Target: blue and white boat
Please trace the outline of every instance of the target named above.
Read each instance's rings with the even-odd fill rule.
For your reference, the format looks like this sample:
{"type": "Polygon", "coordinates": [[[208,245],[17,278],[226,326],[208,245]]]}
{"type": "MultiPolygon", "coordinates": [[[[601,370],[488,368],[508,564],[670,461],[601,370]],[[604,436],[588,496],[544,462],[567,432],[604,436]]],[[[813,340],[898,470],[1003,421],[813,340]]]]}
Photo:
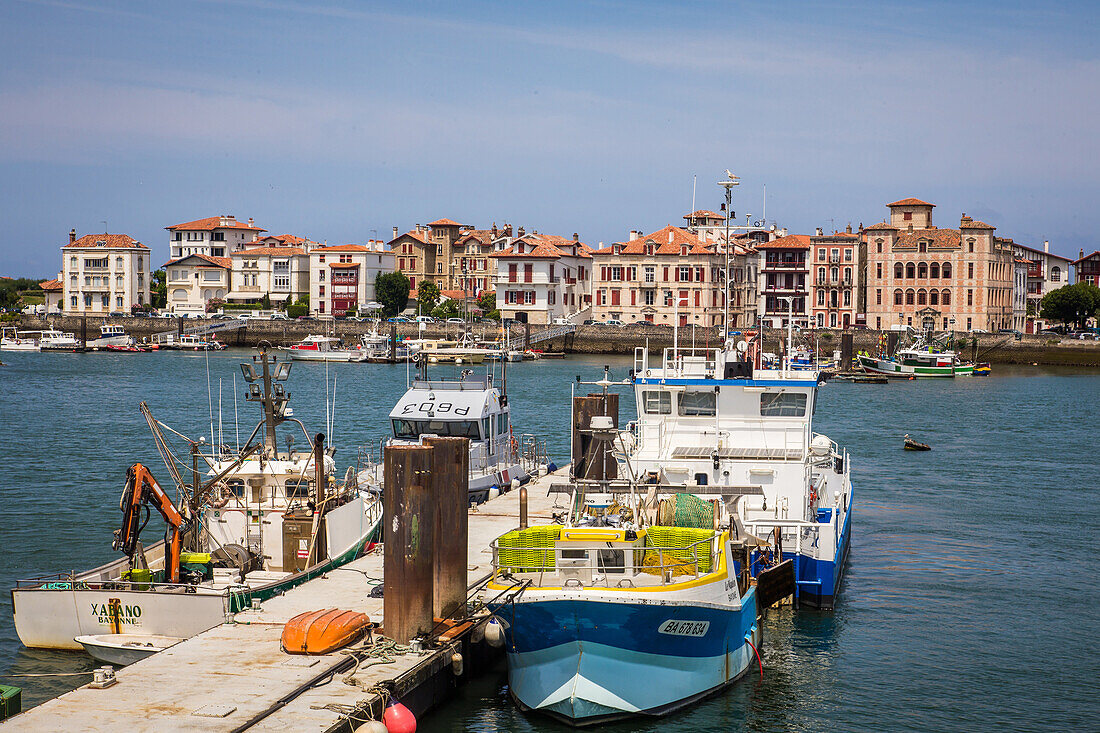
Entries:
{"type": "Polygon", "coordinates": [[[616,384],[607,374],[596,386],[634,388],[639,418],[620,432],[615,414],[584,415],[574,402],[574,459],[570,484],[551,488],[571,496],[564,523],[522,528],[501,536],[493,545],[496,574],[489,591],[508,600],[489,605],[506,634],[511,694],[523,708],[544,712],[579,726],[632,715],[662,715],[720,690],[751,670],[761,642],[759,614],[778,600],[793,595],[799,605],[831,609],[837,594],[850,531],[851,488],[847,455],[826,437],[811,432],[819,375],[806,370],[760,368],[759,342],[742,342],[713,350],[666,349],[659,363],[651,366],[646,350],[638,349],[631,379],[616,384]],[[609,472],[604,456],[608,453],[618,458],[609,472]]]}

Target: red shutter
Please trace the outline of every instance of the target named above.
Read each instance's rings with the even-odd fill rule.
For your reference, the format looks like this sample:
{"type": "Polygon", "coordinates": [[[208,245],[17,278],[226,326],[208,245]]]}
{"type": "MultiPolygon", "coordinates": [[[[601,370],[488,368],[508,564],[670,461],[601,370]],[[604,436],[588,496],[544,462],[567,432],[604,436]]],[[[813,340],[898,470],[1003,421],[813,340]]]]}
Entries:
{"type": "Polygon", "coordinates": [[[620,289],[613,289],[611,292],[611,305],[616,306],[620,305],[620,289]]]}
{"type": "Polygon", "coordinates": [[[680,278],[679,277],[679,267],[674,267],[673,269],[674,273],[674,277],[675,281],[679,282],[680,278]]]}
{"type": "Polygon", "coordinates": [[[637,290],[631,289],[631,305],[634,306],[636,305],[636,294],[637,290]]]}
{"type": "Polygon", "coordinates": [[[698,307],[701,305],[700,298],[701,300],[701,291],[699,290],[695,290],[695,306],[698,307]]]}

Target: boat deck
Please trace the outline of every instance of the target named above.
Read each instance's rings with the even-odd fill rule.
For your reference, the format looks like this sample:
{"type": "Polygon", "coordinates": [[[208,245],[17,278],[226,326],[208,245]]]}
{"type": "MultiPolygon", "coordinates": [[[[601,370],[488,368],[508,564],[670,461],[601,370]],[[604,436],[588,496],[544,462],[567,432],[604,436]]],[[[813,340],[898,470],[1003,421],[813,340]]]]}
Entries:
{"type": "MultiPolygon", "coordinates": [[[[370,597],[370,591],[383,576],[383,556],[379,549],[361,558],[263,603],[261,609],[238,613],[235,623],[221,625],[117,672],[118,683],[106,689],[83,687],[31,709],[0,725],[0,731],[99,731],[106,730],[149,731],[178,730],[231,731],[311,679],[347,659],[340,653],[312,657],[292,656],[280,651],[282,624],[300,612],[333,607],[363,611],[374,621],[382,620],[383,599],[370,597]]],[[[344,683],[339,674],[330,682],[308,690],[248,730],[328,730],[341,722],[341,714],[326,706],[351,706],[371,697],[364,688],[440,665],[449,652],[435,651],[423,655],[409,654],[394,657],[392,662],[368,666],[357,673],[355,686],[344,683]]],[[[468,581],[472,588],[492,573],[491,541],[518,525],[519,491],[510,491],[469,512],[468,581]]],[[[548,492],[553,473],[528,483],[530,522],[548,522],[567,500],[548,492]]]]}

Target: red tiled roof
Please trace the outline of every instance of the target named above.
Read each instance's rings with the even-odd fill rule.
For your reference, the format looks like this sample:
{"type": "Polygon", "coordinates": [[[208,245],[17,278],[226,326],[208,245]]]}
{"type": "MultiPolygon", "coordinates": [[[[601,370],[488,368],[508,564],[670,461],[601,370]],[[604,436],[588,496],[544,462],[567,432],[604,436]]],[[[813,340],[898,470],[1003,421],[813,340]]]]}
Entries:
{"type": "MultiPolygon", "coordinates": [[[[39,286],[43,291],[59,291],[63,290],[63,283],[57,279],[52,279],[40,283],[39,286]]],[[[6,280],[11,278],[2,278],[6,280]]]]}
{"type": "Polygon", "coordinates": [[[346,269],[351,268],[357,268],[360,266],[359,263],[337,262],[328,263],[329,268],[342,268],[346,269]]]}
{"type": "Polygon", "coordinates": [[[404,237],[410,237],[422,243],[427,243],[424,233],[416,230],[411,230],[400,235],[389,242],[391,244],[404,237]]]}
{"type": "Polygon", "coordinates": [[[935,205],[916,198],[909,197],[886,205],[889,207],[898,206],[928,206],[935,207],[935,205]]]}
{"type": "Polygon", "coordinates": [[[707,244],[703,242],[695,235],[681,228],[668,225],[663,228],[652,233],[627,242],[616,243],[609,247],[594,251],[592,255],[613,255],[615,244],[619,245],[620,254],[635,254],[644,255],[648,244],[654,245],[654,255],[680,255],[685,244],[689,247],[689,254],[714,254],[714,244],[707,244]]]}
{"type": "Polygon", "coordinates": [[[683,216],[682,218],[690,220],[690,219],[703,218],[716,218],[724,220],[725,219],[724,215],[708,210],[697,210],[689,214],[683,216]]]}
{"type": "Polygon", "coordinates": [[[556,235],[551,235],[531,233],[515,239],[510,247],[501,252],[490,254],[494,258],[530,258],[555,259],[565,256],[573,256],[586,259],[591,257],[593,250],[584,243],[556,235]],[[531,246],[531,250],[521,253],[516,250],[520,243],[531,246]],[[576,254],[571,254],[571,250],[574,244],[578,244],[576,254]]]}
{"type": "Polygon", "coordinates": [[[243,257],[259,255],[289,256],[306,254],[304,249],[293,247],[256,247],[232,252],[232,257],[243,257]]]}
{"type": "Polygon", "coordinates": [[[811,245],[810,239],[810,235],[799,235],[795,234],[778,238],[769,242],[762,242],[756,245],[758,249],[809,249],[811,245]]]}
{"type": "Polygon", "coordinates": [[[215,257],[203,254],[192,254],[169,261],[162,266],[171,265],[193,257],[197,258],[215,266],[231,270],[232,260],[226,257],[215,257]]]}
{"type": "MultiPolygon", "coordinates": [[[[301,245],[312,241],[307,238],[299,237],[295,235],[287,234],[280,235],[271,235],[260,237],[252,241],[256,243],[262,243],[270,240],[274,240],[279,243],[270,246],[290,246],[301,245]]],[[[245,246],[249,246],[251,243],[245,243],[245,246]]]]}
{"type": "Polygon", "coordinates": [[[377,250],[372,250],[364,245],[352,244],[346,244],[342,245],[337,245],[317,247],[312,250],[314,252],[326,253],[331,252],[371,252],[377,250]]]}
{"type": "Polygon", "coordinates": [[[472,298],[475,294],[473,289],[465,291],[458,289],[453,290],[441,290],[440,292],[442,296],[452,300],[461,300],[468,297],[472,298]]]}
{"type": "MultiPolygon", "coordinates": [[[[493,242],[492,230],[482,230],[474,229],[466,232],[463,236],[458,239],[456,243],[460,244],[464,244],[468,242],[468,240],[475,239],[483,244],[487,244],[493,242]]],[[[498,230],[498,238],[500,235],[500,231],[498,230]]]]}
{"type": "Polygon", "coordinates": [[[995,230],[996,227],[977,220],[965,220],[960,224],[960,228],[969,229],[982,229],[995,230]]]}
{"type": "Polygon", "coordinates": [[[266,229],[231,219],[225,224],[221,223],[224,217],[215,216],[171,226],[165,228],[168,230],[180,230],[207,231],[221,228],[228,229],[243,229],[255,231],[267,231],[266,229]]]}
{"type": "Polygon", "coordinates": [[[838,241],[859,240],[859,233],[835,232],[833,234],[825,235],[814,235],[811,239],[815,242],[823,240],[834,240],[838,241]]]}
{"type": "Polygon", "coordinates": [[[72,243],[67,244],[62,248],[88,248],[95,247],[116,248],[147,249],[149,248],[126,234],[89,234],[81,237],[72,243]]]}
{"type": "Polygon", "coordinates": [[[463,226],[459,223],[454,221],[447,218],[443,218],[429,223],[428,226],[433,227],[458,227],[463,226]]]}
{"type": "Polygon", "coordinates": [[[1076,260],[1071,263],[1075,265],[1091,258],[1100,256],[1100,249],[1087,255],[1085,255],[1076,260]]]}
{"type": "Polygon", "coordinates": [[[896,246],[908,246],[917,247],[920,240],[930,241],[933,246],[958,246],[961,242],[961,236],[958,230],[950,229],[930,228],[928,229],[920,229],[903,234],[897,241],[896,246]]]}
{"type": "Polygon", "coordinates": [[[864,231],[885,230],[891,230],[896,231],[899,229],[885,222],[881,222],[867,227],[865,227],[864,231]]]}

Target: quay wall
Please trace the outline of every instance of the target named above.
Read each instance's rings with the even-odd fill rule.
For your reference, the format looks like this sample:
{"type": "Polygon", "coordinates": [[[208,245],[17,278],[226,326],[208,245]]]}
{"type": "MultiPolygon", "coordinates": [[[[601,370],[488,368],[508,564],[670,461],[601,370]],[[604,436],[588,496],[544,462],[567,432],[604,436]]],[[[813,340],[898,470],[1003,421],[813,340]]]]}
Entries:
{"type": "MultiPolygon", "coordinates": [[[[966,335],[965,357],[998,364],[1028,364],[1100,367],[1100,342],[1073,340],[1044,335],[1025,335],[1019,338],[1001,334],[966,335]]],[[[533,345],[541,350],[593,354],[633,354],[635,347],[647,345],[653,353],[672,345],[673,329],[666,326],[634,326],[624,327],[590,325],[577,327],[576,333],[533,345]]],[[[369,324],[351,321],[326,322],[312,321],[257,321],[249,321],[247,328],[220,332],[218,338],[228,345],[254,346],[265,339],[275,345],[290,345],[313,333],[330,333],[354,340],[371,329],[369,324]]],[[[86,320],[87,339],[91,340],[99,334],[99,327],[106,323],[121,325],[126,331],[139,340],[167,331],[176,331],[206,323],[198,320],[136,317],[116,318],[88,316],[86,320]]],[[[50,314],[50,316],[22,316],[12,324],[23,330],[38,330],[50,327],[80,335],[85,317],[50,314]]],[[[421,333],[415,324],[395,324],[401,337],[456,338],[463,327],[457,325],[431,324],[421,333]]],[[[680,347],[714,347],[718,338],[718,329],[685,327],[680,330],[680,347]]],[[[840,348],[843,331],[821,330],[812,334],[822,353],[829,354],[840,348]]],[[[853,351],[877,349],[880,332],[869,330],[853,330],[853,351]]],[[[473,324],[474,336],[493,339],[500,337],[500,326],[491,323],[473,324]]],[[[776,351],[785,332],[768,328],[765,332],[765,351],[776,351]]],[[[523,324],[513,327],[512,338],[517,347],[522,345],[523,324]]],[[[534,333],[543,327],[532,325],[529,330],[534,333]]]]}

